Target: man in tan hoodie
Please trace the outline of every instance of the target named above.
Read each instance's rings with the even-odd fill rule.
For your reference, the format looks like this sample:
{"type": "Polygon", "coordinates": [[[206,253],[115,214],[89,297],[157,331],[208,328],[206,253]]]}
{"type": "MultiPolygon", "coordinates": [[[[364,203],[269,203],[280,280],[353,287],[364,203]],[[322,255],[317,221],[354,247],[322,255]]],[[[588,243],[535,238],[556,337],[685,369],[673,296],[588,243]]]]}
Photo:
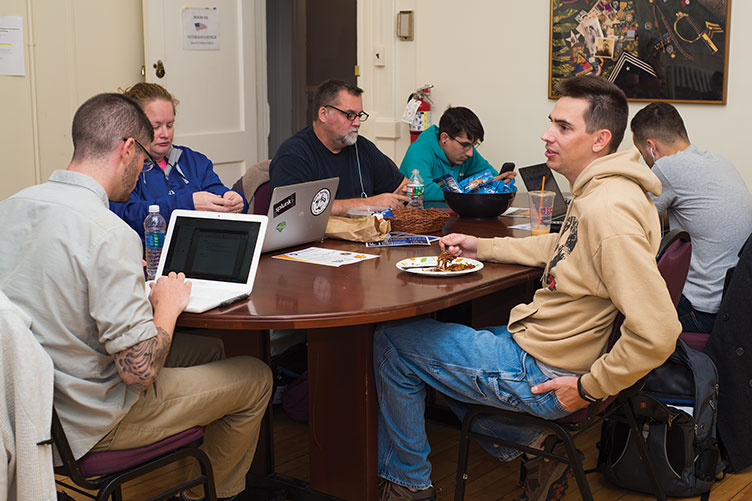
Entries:
{"type": "MultiPolygon", "coordinates": [[[[548,166],[568,179],[573,195],[561,233],[521,238],[479,239],[470,235],[452,234],[442,237],[441,246],[458,256],[544,267],[542,283],[530,304],[520,304],[511,311],[508,325],[477,330],[461,325],[441,323],[428,319],[416,319],[380,326],[375,335],[374,358],[379,404],[379,475],[384,499],[436,499],[430,481],[429,449],[423,419],[425,385],[429,385],[448,396],[452,409],[462,418],[469,404],[479,403],[531,413],[549,419],[561,418],[595,400],[619,392],[659,365],[672,353],[681,328],[675,309],[655,261],[661,235],[658,215],[648,193],[661,194],[661,183],[639,159],[638,151],[616,152],[626,130],[628,111],[626,97],[615,85],[594,77],[577,77],[560,82],[556,88],[559,99],[549,117],[552,125],[542,134],[548,166]],[[620,338],[610,352],[604,353],[612,324],[619,310],[625,317],[620,338]]],[[[528,473],[521,500],[553,500],[562,497],[571,473],[568,465],[536,458],[525,461],[528,473]]],[[[564,450],[554,437],[535,427],[513,426],[490,420],[480,423],[488,433],[548,450],[564,450]]],[[[490,449],[492,453],[504,460],[514,459],[520,452],[504,448],[490,449]]]]}

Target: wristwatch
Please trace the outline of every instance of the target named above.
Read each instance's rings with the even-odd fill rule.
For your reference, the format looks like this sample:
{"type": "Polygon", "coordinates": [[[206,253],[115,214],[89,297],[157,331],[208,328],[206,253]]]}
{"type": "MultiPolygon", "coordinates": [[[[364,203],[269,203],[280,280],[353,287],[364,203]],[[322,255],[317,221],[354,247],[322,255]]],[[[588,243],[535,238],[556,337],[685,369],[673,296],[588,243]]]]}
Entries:
{"type": "Polygon", "coordinates": [[[577,388],[580,398],[590,403],[593,403],[598,401],[600,399],[597,399],[589,395],[584,389],[582,385],[581,380],[582,376],[580,375],[577,379],[577,388]]]}

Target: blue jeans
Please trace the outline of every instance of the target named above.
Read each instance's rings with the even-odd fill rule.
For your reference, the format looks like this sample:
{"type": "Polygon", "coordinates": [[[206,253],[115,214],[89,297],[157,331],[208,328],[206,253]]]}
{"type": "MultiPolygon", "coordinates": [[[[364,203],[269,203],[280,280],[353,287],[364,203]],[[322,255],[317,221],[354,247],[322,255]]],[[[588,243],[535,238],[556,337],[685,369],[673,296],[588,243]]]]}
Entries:
{"type": "Polygon", "coordinates": [[[716,318],[716,314],[707,313],[695,309],[689,300],[683,295],[682,295],[677,306],[677,311],[679,319],[682,325],[682,330],[686,332],[696,332],[709,334],[712,330],[716,318]]]}
{"type": "MultiPolygon", "coordinates": [[[[376,329],[374,343],[374,361],[375,379],[378,396],[378,476],[415,490],[430,487],[431,464],[428,460],[429,446],[425,430],[424,416],[426,384],[449,397],[452,408],[462,419],[468,404],[481,404],[525,412],[555,420],[568,414],[561,406],[553,392],[536,395],[529,388],[548,379],[540,370],[536,361],[518,346],[505,326],[476,330],[466,326],[422,318],[385,324],[376,329]]],[[[479,420],[475,429],[527,445],[535,445],[545,433],[538,427],[507,423],[499,419],[479,420]]],[[[518,451],[506,448],[492,448],[489,443],[483,445],[502,460],[510,460],[519,455],[518,451]]]]}

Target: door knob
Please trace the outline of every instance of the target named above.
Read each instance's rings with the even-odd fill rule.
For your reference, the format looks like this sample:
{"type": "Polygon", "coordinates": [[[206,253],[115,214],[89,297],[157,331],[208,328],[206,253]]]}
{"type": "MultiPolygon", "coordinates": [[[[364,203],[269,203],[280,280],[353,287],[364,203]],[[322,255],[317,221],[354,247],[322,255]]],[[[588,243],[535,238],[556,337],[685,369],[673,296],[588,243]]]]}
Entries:
{"type": "Polygon", "coordinates": [[[155,73],[158,78],[163,78],[165,74],[165,69],[162,60],[159,60],[152,66],[156,69],[155,73]]]}

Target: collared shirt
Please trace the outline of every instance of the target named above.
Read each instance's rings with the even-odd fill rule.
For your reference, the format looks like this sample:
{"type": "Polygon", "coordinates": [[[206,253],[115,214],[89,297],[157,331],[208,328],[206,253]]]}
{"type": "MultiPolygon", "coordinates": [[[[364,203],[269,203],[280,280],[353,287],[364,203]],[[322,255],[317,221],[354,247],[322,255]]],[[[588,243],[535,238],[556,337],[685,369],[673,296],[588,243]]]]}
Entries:
{"type": "Polygon", "coordinates": [[[0,222],[4,235],[0,242],[0,288],[13,303],[32,318],[31,330],[52,359],[55,367],[55,405],[76,458],[82,456],[118,423],[138,397],[138,391],[127,386],[118,375],[112,355],[156,335],[151,306],[146,296],[141,261],[141,245],[138,235],[108,208],[107,194],[101,185],[88,175],[70,171],[55,171],[47,183],[30,187],[0,203],[0,222]]]}

